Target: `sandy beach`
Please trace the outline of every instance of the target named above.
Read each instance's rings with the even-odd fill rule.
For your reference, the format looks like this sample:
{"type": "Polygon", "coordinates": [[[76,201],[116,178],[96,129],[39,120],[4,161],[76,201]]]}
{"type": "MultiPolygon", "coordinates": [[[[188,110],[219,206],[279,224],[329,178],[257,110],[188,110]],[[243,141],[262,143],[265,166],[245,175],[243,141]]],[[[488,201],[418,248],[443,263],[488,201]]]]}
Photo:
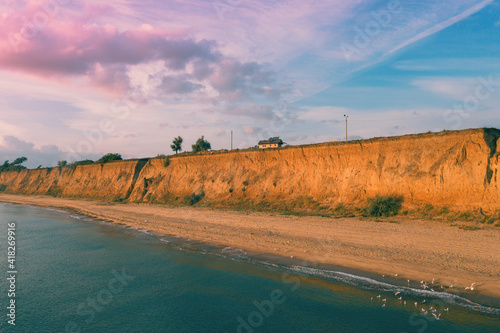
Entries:
{"type": "Polygon", "coordinates": [[[413,281],[434,281],[439,292],[441,284],[447,291],[468,295],[481,295],[500,298],[500,229],[488,225],[482,230],[462,230],[444,222],[416,220],[399,217],[377,223],[372,219],[347,218],[335,219],[319,217],[304,217],[277,215],[269,213],[250,213],[187,207],[174,208],[142,204],[129,204],[58,198],[43,196],[28,196],[0,194],[0,201],[28,205],[57,208],[112,222],[149,230],[167,235],[173,235],[256,252],[272,254],[315,262],[341,266],[378,274],[381,278],[383,274],[404,284],[408,278],[413,281]],[[475,291],[466,290],[472,283],[476,283],[475,291]]]}

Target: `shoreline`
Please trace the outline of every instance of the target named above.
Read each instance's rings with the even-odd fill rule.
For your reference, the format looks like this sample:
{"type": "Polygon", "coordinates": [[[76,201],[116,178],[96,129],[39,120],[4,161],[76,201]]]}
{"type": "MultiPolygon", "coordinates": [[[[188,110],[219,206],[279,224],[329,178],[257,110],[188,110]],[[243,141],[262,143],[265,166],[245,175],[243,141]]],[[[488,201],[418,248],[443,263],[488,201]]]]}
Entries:
{"type": "Polygon", "coordinates": [[[500,299],[500,253],[497,248],[500,243],[500,230],[491,227],[483,230],[468,231],[450,227],[447,223],[433,221],[413,220],[406,217],[394,217],[396,223],[378,222],[356,218],[297,217],[253,212],[249,213],[203,208],[181,207],[173,208],[147,204],[117,203],[89,200],[17,195],[0,194],[0,202],[55,208],[118,224],[147,230],[170,236],[177,236],[258,253],[274,255],[291,259],[341,267],[351,270],[366,272],[374,277],[379,276],[377,280],[405,286],[407,279],[414,281],[430,281],[435,278],[437,286],[443,285],[447,291],[481,303],[485,300],[498,306],[500,299]],[[473,292],[464,288],[475,282],[477,287],[473,292]]]}

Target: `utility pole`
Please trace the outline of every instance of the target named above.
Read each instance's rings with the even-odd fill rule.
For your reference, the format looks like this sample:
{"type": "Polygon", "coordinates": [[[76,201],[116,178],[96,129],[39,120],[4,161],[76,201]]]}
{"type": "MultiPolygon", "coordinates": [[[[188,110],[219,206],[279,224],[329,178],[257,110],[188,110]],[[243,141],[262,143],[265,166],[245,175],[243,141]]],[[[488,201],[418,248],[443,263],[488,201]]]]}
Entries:
{"type": "Polygon", "coordinates": [[[231,150],[233,150],[233,132],[231,129],[231,150]]]}
{"type": "Polygon", "coordinates": [[[348,115],[344,115],[345,119],[346,134],[346,138],[345,140],[347,143],[348,139],[348,129],[347,125],[348,115]]]}

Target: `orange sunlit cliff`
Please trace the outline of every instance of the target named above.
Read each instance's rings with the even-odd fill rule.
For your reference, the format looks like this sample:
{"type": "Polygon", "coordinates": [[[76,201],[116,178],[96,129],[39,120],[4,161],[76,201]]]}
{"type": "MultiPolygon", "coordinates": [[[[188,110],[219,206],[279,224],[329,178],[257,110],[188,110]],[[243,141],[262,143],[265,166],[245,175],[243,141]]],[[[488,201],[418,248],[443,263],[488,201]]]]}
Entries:
{"type": "Polygon", "coordinates": [[[249,205],[281,202],[285,204],[305,202],[331,207],[341,204],[360,204],[370,197],[380,194],[395,194],[404,196],[405,205],[429,203],[438,206],[465,208],[500,209],[500,180],[498,176],[500,165],[500,129],[474,129],[470,130],[432,133],[356,141],[345,143],[337,142],[289,147],[272,150],[247,150],[171,156],[169,165],[165,167],[164,158],[134,160],[71,167],[4,172],[0,174],[0,184],[6,193],[51,195],[137,202],[174,203],[189,195],[203,194],[203,203],[225,206],[232,206],[242,203],[249,205]]]}

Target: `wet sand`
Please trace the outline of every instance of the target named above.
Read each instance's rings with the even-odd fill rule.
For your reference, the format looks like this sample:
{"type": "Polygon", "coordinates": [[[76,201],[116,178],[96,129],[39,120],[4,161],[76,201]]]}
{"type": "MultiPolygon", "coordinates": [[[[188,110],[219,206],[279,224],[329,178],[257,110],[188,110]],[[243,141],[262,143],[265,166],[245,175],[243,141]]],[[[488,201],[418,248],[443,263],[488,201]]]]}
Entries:
{"type": "Polygon", "coordinates": [[[88,200],[0,194],[0,201],[28,205],[57,208],[112,222],[165,234],[179,236],[255,252],[266,253],[308,261],[335,265],[378,274],[385,275],[405,284],[406,280],[431,282],[434,278],[436,291],[446,291],[469,295],[483,295],[500,299],[500,229],[486,224],[484,230],[461,230],[444,222],[417,220],[399,217],[377,223],[373,219],[347,218],[335,219],[319,217],[304,217],[277,215],[269,213],[250,213],[204,208],[177,207],[173,208],[155,205],[114,203],[88,200]],[[475,291],[466,290],[472,283],[476,283],[475,291]]]}

